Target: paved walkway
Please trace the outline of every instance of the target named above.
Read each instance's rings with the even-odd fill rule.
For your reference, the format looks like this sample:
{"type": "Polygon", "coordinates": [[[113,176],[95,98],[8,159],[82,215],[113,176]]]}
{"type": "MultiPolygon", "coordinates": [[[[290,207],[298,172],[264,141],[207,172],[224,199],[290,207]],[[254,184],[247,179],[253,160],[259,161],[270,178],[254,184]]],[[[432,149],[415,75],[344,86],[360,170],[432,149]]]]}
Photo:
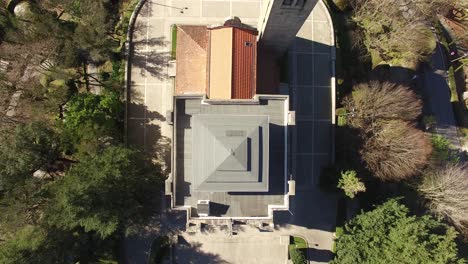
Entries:
{"type": "Polygon", "coordinates": [[[448,85],[448,80],[446,79],[447,73],[447,67],[445,62],[446,58],[443,52],[443,48],[440,43],[437,43],[437,47],[435,52],[431,58],[430,65],[425,65],[424,70],[423,80],[424,85],[422,87],[432,113],[437,118],[436,130],[437,134],[441,135],[448,139],[457,150],[462,148],[455,119],[452,105],[450,101],[450,89],[448,85]]]}
{"type": "Polygon", "coordinates": [[[289,55],[290,83],[292,107],[296,112],[296,126],[293,132],[292,159],[292,173],[296,180],[296,196],[291,200],[290,213],[279,213],[275,220],[282,228],[304,236],[309,241],[309,257],[310,263],[328,263],[332,257],[333,235],[336,218],[336,209],[337,201],[334,195],[323,193],[318,187],[319,179],[322,169],[332,162],[333,148],[333,103],[334,99],[332,85],[333,77],[334,36],[332,23],[325,5],[320,1],[313,10],[311,15],[299,32],[289,55]]]}
{"type": "MultiPolygon", "coordinates": [[[[330,162],[332,142],[332,92],[331,88],[332,66],[332,47],[334,42],[331,21],[324,5],[320,0],[298,34],[289,56],[290,84],[292,108],[297,111],[296,121],[298,126],[293,132],[292,170],[297,182],[297,196],[291,200],[291,212],[282,212],[277,216],[276,231],[272,235],[278,237],[284,234],[300,234],[307,239],[311,248],[309,254],[311,263],[327,263],[331,256],[332,234],[335,224],[336,198],[320,192],[316,187],[322,167],[330,162]]],[[[134,49],[132,54],[130,98],[128,127],[129,143],[151,149],[162,142],[167,146],[172,138],[172,127],[166,123],[166,112],[173,109],[174,80],[170,78],[167,63],[170,59],[171,35],[170,27],[174,24],[218,24],[223,22],[226,17],[239,16],[243,23],[256,27],[261,8],[262,0],[148,0],[136,20],[136,27],[133,39],[134,49]],[[177,9],[171,7],[184,8],[182,13],[177,9]]],[[[124,243],[126,263],[143,263],[147,256],[150,243],[158,232],[149,232],[145,235],[131,237],[124,243]]],[[[235,249],[240,243],[233,243],[224,252],[235,249]]],[[[206,245],[200,247],[210,255],[210,246],[206,245]]],[[[270,261],[264,262],[260,261],[255,263],[275,263],[270,261]]],[[[277,263],[284,263],[282,258],[277,263]]]]}
{"type": "Polygon", "coordinates": [[[211,263],[215,264],[224,263],[254,264],[265,263],[269,263],[273,264],[277,263],[285,264],[288,256],[288,252],[289,236],[283,236],[278,232],[260,232],[256,228],[248,226],[241,226],[241,230],[237,235],[229,236],[223,230],[214,230],[190,235],[186,233],[181,236],[175,248],[175,263],[211,263]]]}
{"type": "Polygon", "coordinates": [[[332,26],[323,2],[318,2],[311,15],[299,32],[289,56],[291,100],[293,108],[296,112],[296,128],[293,133],[294,137],[292,162],[293,175],[296,176],[298,190],[306,190],[315,186],[318,182],[322,167],[330,163],[332,147],[333,147],[331,134],[332,124],[332,92],[331,88],[332,68],[332,46],[334,46],[334,39],[332,31],[332,26]]]}

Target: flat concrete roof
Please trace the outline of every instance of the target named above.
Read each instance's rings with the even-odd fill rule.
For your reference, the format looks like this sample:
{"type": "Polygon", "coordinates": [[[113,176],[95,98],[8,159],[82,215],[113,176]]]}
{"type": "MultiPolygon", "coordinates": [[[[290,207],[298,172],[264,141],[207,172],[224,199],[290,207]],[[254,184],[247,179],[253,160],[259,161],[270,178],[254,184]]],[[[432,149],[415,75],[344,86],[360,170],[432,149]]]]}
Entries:
{"type": "MultiPolygon", "coordinates": [[[[264,99],[243,101],[231,101],[219,102],[203,101],[202,97],[189,96],[191,97],[176,97],[175,102],[174,124],[175,134],[174,142],[175,146],[173,154],[174,158],[174,201],[176,206],[187,206],[192,207],[192,216],[197,216],[197,200],[209,200],[212,216],[247,217],[268,217],[268,205],[280,205],[284,204],[285,186],[285,177],[286,129],[288,105],[287,96],[268,97],[264,99]],[[234,183],[232,192],[227,187],[223,190],[211,191],[199,190],[200,186],[199,176],[194,175],[194,169],[201,164],[206,164],[205,158],[201,158],[195,142],[200,136],[197,131],[197,120],[202,115],[214,115],[218,118],[225,117],[221,124],[228,124],[233,120],[232,116],[247,116],[251,118],[250,123],[263,123],[258,120],[254,122],[255,118],[261,116],[268,116],[267,124],[260,125],[268,127],[268,137],[264,137],[268,142],[268,149],[263,151],[268,152],[268,163],[266,164],[268,175],[267,191],[236,191],[235,188],[238,183],[234,183]]],[[[243,157],[237,160],[228,160],[226,164],[219,164],[223,168],[242,170],[246,165],[243,157]]],[[[246,122],[246,120],[240,119],[238,121],[246,122]]]]}
{"type": "Polygon", "coordinates": [[[234,192],[268,192],[268,170],[269,120],[268,115],[247,115],[197,114],[192,117],[193,137],[193,185],[195,190],[202,191],[219,192],[223,191],[234,192]]]}

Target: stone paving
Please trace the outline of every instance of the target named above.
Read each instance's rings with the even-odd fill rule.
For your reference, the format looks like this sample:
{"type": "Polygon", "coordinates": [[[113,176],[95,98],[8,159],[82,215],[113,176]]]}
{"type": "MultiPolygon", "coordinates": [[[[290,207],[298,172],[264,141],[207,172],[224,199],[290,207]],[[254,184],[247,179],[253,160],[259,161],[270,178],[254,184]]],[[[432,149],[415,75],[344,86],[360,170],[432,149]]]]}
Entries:
{"type": "Polygon", "coordinates": [[[293,132],[292,174],[296,176],[296,185],[299,191],[312,188],[317,184],[321,169],[331,161],[332,141],[332,91],[331,87],[332,67],[331,61],[333,56],[334,42],[331,23],[328,18],[326,9],[322,2],[318,2],[311,15],[298,33],[296,40],[289,53],[290,83],[292,107],[296,112],[296,128],[293,132]]]}
{"type": "Polygon", "coordinates": [[[218,230],[193,234],[182,234],[179,238],[174,251],[175,263],[238,263],[247,264],[270,263],[286,263],[288,253],[289,235],[283,235],[277,232],[260,232],[255,228],[248,226],[242,226],[242,231],[236,235],[228,236],[225,232],[218,230]]]}

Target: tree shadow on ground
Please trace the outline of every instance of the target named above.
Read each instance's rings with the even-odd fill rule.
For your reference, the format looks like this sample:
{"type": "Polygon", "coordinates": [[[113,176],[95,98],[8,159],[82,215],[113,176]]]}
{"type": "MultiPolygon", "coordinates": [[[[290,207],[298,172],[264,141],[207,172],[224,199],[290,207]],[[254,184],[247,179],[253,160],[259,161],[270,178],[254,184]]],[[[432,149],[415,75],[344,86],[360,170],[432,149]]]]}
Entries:
{"type": "Polygon", "coordinates": [[[174,259],[175,263],[181,263],[204,264],[229,264],[229,262],[224,260],[217,254],[208,253],[201,250],[201,243],[188,243],[183,237],[179,236],[178,241],[174,248],[174,259]]]}
{"type": "MultiPolygon", "coordinates": [[[[166,70],[167,64],[171,57],[169,51],[165,51],[169,48],[169,42],[162,37],[146,39],[146,33],[149,29],[147,24],[138,21],[133,25],[131,35],[132,35],[132,39],[129,44],[129,57],[128,72],[131,73],[132,66],[141,69],[140,74],[144,77],[148,74],[161,80],[168,78],[166,70]]],[[[141,12],[148,12],[143,7],[141,12]]],[[[128,75],[128,81],[130,82],[131,74],[128,75]]]]}
{"type": "Polygon", "coordinates": [[[140,12],[138,14],[139,16],[144,17],[152,17],[154,13],[153,8],[152,2],[147,0],[140,10],[140,12]]]}
{"type": "Polygon", "coordinates": [[[369,74],[369,81],[387,82],[398,85],[403,85],[411,88],[419,93],[417,85],[417,79],[420,78],[414,70],[398,66],[391,66],[387,64],[383,64],[375,67],[369,74]]]}
{"type": "Polygon", "coordinates": [[[143,99],[141,93],[134,89],[131,86],[129,94],[127,109],[127,141],[129,145],[147,152],[152,157],[154,161],[161,165],[163,172],[166,176],[170,173],[171,163],[171,140],[161,134],[161,126],[157,123],[166,121],[166,118],[158,112],[148,110],[147,106],[142,103],[143,99]]]}
{"type": "Polygon", "coordinates": [[[146,43],[144,42],[137,43],[142,47],[146,44],[148,49],[149,46],[155,44],[151,48],[151,50],[147,49],[142,49],[138,50],[133,47],[137,47],[133,45],[130,49],[130,53],[131,67],[136,67],[140,69],[140,73],[142,77],[146,77],[148,73],[150,76],[158,78],[159,80],[163,80],[168,78],[167,72],[165,70],[170,59],[170,52],[164,52],[153,50],[158,48],[154,46],[158,46],[163,48],[163,45],[153,43],[161,41],[157,39],[153,40],[148,40],[146,43]]]}

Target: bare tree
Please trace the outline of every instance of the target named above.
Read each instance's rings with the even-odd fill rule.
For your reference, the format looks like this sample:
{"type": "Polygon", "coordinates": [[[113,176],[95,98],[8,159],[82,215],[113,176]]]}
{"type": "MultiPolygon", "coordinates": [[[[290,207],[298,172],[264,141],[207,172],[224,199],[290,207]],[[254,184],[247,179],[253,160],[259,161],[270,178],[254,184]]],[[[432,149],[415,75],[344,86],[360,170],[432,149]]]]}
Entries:
{"type": "Polygon", "coordinates": [[[450,13],[454,10],[464,10],[468,8],[468,2],[465,0],[414,0],[410,1],[406,1],[408,6],[412,5],[415,6],[419,16],[427,21],[432,21],[437,20],[437,15],[446,16],[450,16],[450,13]]]}
{"type": "Polygon", "coordinates": [[[360,152],[361,156],[370,172],[376,177],[384,181],[398,181],[406,179],[417,174],[428,162],[432,149],[430,141],[422,131],[417,129],[409,123],[401,120],[393,120],[381,124],[365,141],[363,147],[360,152]]]}
{"type": "Polygon", "coordinates": [[[428,200],[430,209],[436,214],[445,218],[458,228],[461,233],[463,233],[466,238],[468,238],[468,167],[466,164],[454,165],[453,164],[431,171],[422,177],[422,181],[418,187],[418,191],[428,200]]]}
{"type": "Polygon", "coordinates": [[[372,130],[376,123],[380,121],[385,121],[399,119],[411,122],[415,120],[421,113],[422,109],[422,105],[421,101],[415,93],[407,87],[402,85],[397,85],[386,82],[382,83],[378,82],[370,82],[356,85],[353,90],[352,94],[345,98],[343,102],[344,106],[350,114],[347,116],[348,122],[351,126],[367,131],[372,130]]]}

